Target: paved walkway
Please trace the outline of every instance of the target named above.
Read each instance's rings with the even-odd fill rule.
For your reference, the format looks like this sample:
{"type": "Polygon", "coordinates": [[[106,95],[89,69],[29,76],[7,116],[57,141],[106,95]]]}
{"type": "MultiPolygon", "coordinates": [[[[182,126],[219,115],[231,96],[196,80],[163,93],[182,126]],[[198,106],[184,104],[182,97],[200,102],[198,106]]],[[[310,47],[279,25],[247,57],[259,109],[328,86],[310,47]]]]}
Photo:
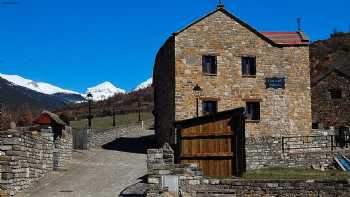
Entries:
{"type": "Polygon", "coordinates": [[[75,151],[73,155],[73,159],[66,171],[53,172],[36,184],[31,191],[19,194],[18,197],[84,197],[117,197],[123,189],[140,181],[138,179],[146,174],[146,155],[144,154],[150,143],[148,137],[140,136],[138,137],[132,136],[122,138],[116,142],[109,143],[108,145],[104,146],[104,149],[95,149],[87,151],[75,151]]]}

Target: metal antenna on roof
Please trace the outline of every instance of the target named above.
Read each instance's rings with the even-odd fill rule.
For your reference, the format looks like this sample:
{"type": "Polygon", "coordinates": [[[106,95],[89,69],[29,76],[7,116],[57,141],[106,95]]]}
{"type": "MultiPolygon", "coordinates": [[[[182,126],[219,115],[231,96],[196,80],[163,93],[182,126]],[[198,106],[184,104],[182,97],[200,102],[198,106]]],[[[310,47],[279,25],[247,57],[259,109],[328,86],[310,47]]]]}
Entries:
{"type": "Polygon", "coordinates": [[[223,0],[218,0],[218,4],[217,7],[219,8],[223,8],[224,6],[223,0]]]}
{"type": "Polygon", "coordinates": [[[302,31],[301,24],[301,19],[299,16],[297,19],[297,31],[300,32],[302,31]]]}

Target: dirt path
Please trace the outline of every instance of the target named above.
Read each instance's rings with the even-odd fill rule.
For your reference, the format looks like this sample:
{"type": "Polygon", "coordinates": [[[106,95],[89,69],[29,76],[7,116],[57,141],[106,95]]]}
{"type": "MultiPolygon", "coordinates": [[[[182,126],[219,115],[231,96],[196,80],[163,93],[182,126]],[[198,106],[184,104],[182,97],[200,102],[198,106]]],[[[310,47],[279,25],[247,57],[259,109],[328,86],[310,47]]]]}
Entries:
{"type": "Polygon", "coordinates": [[[138,179],[146,174],[146,154],[144,154],[146,150],[152,143],[147,136],[153,133],[150,131],[139,136],[135,136],[131,135],[123,137],[116,142],[112,142],[104,146],[104,149],[95,149],[83,152],[84,151],[74,152],[72,161],[69,166],[67,171],[53,172],[43,179],[33,187],[34,189],[18,195],[18,197],[85,197],[117,197],[123,189],[139,181],[138,179]]]}

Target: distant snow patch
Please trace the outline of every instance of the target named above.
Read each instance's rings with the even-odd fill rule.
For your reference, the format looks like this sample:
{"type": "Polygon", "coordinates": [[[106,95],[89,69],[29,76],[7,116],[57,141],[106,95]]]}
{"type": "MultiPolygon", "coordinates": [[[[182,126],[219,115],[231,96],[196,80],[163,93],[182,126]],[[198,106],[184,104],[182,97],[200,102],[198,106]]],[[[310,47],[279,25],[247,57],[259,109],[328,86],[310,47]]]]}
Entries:
{"type": "Polygon", "coordinates": [[[137,86],[134,90],[135,91],[136,91],[147,88],[151,86],[152,86],[153,80],[153,78],[150,78],[148,79],[137,86]]]}
{"type": "Polygon", "coordinates": [[[74,91],[68,90],[66,90],[50,84],[42,82],[37,82],[32,80],[26,79],[20,76],[16,75],[12,75],[2,74],[0,72],[0,77],[10,82],[15,85],[23,87],[42,93],[51,95],[52,94],[60,93],[75,94],[81,94],[79,93],[74,91]]]}
{"type": "MultiPolygon", "coordinates": [[[[117,94],[125,94],[126,92],[126,91],[113,85],[112,83],[107,81],[108,82],[104,82],[94,87],[88,88],[87,94],[89,92],[93,95],[93,99],[94,101],[98,101],[105,100],[117,94]]],[[[85,94],[84,96],[86,96],[85,94]]]]}

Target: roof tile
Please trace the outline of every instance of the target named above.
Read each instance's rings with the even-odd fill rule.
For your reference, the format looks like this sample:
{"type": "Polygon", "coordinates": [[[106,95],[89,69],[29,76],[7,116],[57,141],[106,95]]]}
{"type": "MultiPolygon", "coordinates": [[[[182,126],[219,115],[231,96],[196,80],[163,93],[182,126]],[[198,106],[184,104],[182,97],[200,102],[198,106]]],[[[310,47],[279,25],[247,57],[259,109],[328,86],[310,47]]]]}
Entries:
{"type": "Polygon", "coordinates": [[[300,45],[309,44],[309,38],[302,32],[261,32],[262,34],[273,41],[278,44],[287,45],[300,45]]]}

